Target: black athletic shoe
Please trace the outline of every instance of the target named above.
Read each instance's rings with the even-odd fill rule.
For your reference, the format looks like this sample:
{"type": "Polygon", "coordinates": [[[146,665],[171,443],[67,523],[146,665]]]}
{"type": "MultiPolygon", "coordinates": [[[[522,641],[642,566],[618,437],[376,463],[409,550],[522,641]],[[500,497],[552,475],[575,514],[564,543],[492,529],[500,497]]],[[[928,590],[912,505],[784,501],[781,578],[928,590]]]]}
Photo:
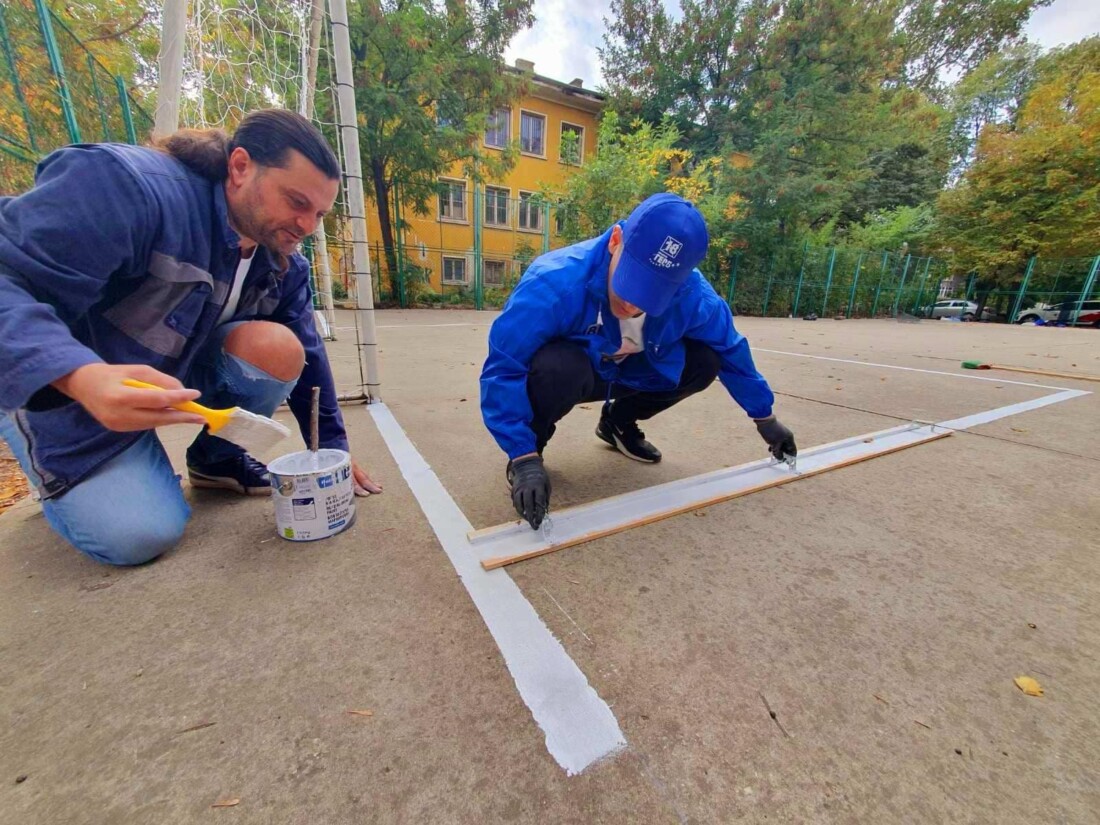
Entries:
{"type": "Polygon", "coordinates": [[[188,474],[190,483],[193,487],[230,490],[244,495],[257,496],[266,496],[271,494],[270,477],[265,466],[247,454],[242,454],[234,458],[203,465],[188,464],[188,474]]]}
{"type": "Polygon", "coordinates": [[[635,422],[620,426],[612,423],[609,417],[609,405],[605,404],[595,433],[598,438],[615,448],[624,455],[634,460],[646,463],[656,463],[660,461],[662,456],[661,452],[645,439],[644,433],[640,430],[635,422]]]}

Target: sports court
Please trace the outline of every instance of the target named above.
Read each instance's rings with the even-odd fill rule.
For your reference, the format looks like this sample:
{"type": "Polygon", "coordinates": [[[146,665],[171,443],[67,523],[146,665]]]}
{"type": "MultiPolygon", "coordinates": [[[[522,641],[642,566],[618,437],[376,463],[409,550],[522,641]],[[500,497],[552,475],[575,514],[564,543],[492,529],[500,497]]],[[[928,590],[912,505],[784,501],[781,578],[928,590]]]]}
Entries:
{"type": "MultiPolygon", "coordinates": [[[[29,499],[0,517],[0,624],[13,630],[0,655],[0,696],[9,713],[0,740],[0,818],[13,822],[411,822],[544,821],[548,822],[901,821],[1087,821],[1100,804],[1093,768],[1100,757],[1094,708],[1100,572],[1095,556],[1100,470],[1095,383],[959,367],[969,358],[1057,372],[1100,374],[1100,341],[1095,330],[926,322],[738,318],[801,450],[917,422],[971,421],[963,432],[486,573],[464,543],[466,531],[512,520],[501,453],[480,422],[477,381],[493,312],[411,310],[377,312],[384,406],[344,408],[354,453],[385,486],[385,494],[360,501],[357,524],[334,539],[302,546],[275,537],[272,503],[188,491],[196,513],[182,546],[156,563],[132,570],[102,569],[60,543],[29,499]],[[1043,697],[1026,696],[1012,681],[1025,674],[1041,682],[1043,697]],[[233,809],[210,809],[227,797],[241,800],[233,809]]],[[[643,427],[666,458],[653,467],[628,461],[593,437],[599,405],[568,415],[546,452],[556,511],[766,458],[765,445],[719,384],[643,427]]],[[[330,351],[338,380],[351,390],[359,383],[351,314],[343,313],[330,351]]],[[[191,433],[165,435],[178,467],[191,433]]]]}

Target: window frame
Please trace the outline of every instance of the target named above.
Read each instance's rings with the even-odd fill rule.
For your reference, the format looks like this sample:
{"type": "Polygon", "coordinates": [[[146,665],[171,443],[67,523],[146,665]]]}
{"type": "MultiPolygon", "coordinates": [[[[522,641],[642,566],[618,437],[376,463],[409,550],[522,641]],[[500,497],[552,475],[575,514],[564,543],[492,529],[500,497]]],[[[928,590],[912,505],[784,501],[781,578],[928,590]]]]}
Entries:
{"type": "Polygon", "coordinates": [[[524,207],[526,204],[528,217],[531,213],[531,207],[528,201],[524,201],[524,195],[537,197],[538,193],[534,191],[518,190],[517,203],[517,219],[516,224],[517,230],[522,232],[542,234],[543,230],[542,222],[543,217],[541,208],[535,208],[535,214],[539,216],[537,220],[538,226],[536,227],[522,226],[522,218],[524,207]]]}
{"type": "MultiPolygon", "coordinates": [[[[437,182],[448,185],[452,194],[455,186],[460,186],[463,194],[462,205],[462,218],[457,218],[444,215],[442,199],[444,195],[440,191],[437,201],[438,222],[457,224],[469,224],[468,207],[469,200],[466,196],[467,179],[440,177],[437,182]]],[[[453,208],[453,198],[449,193],[448,200],[453,208]]]]}
{"type": "Polygon", "coordinates": [[[559,136],[559,162],[568,165],[582,166],[584,161],[584,144],[586,132],[586,127],[580,124],[562,120],[560,125],[559,136]],[[575,161],[564,158],[562,154],[562,145],[561,138],[564,136],[566,127],[571,127],[580,131],[579,138],[577,142],[578,152],[578,156],[575,161]]]}
{"type": "Polygon", "coordinates": [[[483,267],[482,272],[482,279],[483,285],[496,287],[498,286],[503,287],[506,283],[508,275],[508,261],[501,259],[485,259],[482,263],[483,267]],[[488,264],[500,264],[501,268],[501,280],[498,282],[492,282],[487,278],[488,264]]]}
{"type": "Polygon", "coordinates": [[[441,286],[450,285],[469,285],[469,280],[467,266],[467,260],[465,256],[455,256],[441,255],[441,286]],[[462,280],[447,280],[447,262],[457,262],[461,264],[462,274],[462,280]]]}
{"type": "Polygon", "coordinates": [[[503,142],[500,145],[489,142],[489,129],[488,124],[483,135],[483,142],[486,148],[496,149],[501,150],[506,149],[512,138],[511,132],[512,120],[512,107],[503,107],[490,114],[490,118],[500,113],[506,113],[505,123],[506,131],[503,142]]]}
{"type": "MultiPolygon", "coordinates": [[[[484,187],[484,205],[482,217],[484,226],[494,228],[511,228],[511,189],[506,186],[491,184],[484,187]],[[505,218],[504,222],[488,221],[489,195],[489,189],[505,193],[504,208],[505,218]]],[[[498,197],[494,194],[494,202],[498,201],[498,197]]]]}
{"type": "Polygon", "coordinates": [[[547,159],[547,143],[549,118],[547,114],[532,110],[520,108],[520,114],[519,131],[520,153],[525,156],[543,159],[547,159]],[[525,115],[541,119],[543,123],[542,136],[542,153],[537,153],[523,149],[523,121],[525,115]]]}

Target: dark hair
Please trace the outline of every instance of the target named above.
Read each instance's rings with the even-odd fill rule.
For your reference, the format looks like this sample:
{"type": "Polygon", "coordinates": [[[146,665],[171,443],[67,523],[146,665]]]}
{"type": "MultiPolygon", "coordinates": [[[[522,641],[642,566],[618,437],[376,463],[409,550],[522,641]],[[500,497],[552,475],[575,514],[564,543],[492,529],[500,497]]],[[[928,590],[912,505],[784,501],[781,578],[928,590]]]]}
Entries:
{"type": "Polygon", "coordinates": [[[323,135],[307,119],[289,110],[268,109],[251,112],[241,121],[232,137],[220,129],[182,129],[164,138],[154,140],[153,146],[175,157],[198,174],[214,180],[224,180],[228,175],[228,157],[236,147],[244,148],[253,160],[263,166],[285,168],[288,150],[297,150],[330,179],[337,180],[341,178],[341,170],[336,157],[323,135]]]}

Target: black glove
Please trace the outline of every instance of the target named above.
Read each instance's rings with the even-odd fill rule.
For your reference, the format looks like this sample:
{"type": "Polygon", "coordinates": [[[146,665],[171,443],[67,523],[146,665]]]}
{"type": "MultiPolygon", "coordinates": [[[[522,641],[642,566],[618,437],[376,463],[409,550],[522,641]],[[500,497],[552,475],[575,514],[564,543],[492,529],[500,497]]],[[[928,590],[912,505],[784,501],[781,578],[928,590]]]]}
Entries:
{"type": "Polygon", "coordinates": [[[541,456],[529,456],[508,462],[507,477],[510,484],[513,504],[518,515],[527,521],[533,529],[538,529],[547,513],[549,506],[551,490],[551,484],[541,456]]]}
{"type": "Polygon", "coordinates": [[[776,459],[781,461],[786,457],[796,457],[797,449],[792,431],[776,419],[775,415],[762,419],[756,420],[755,423],[759,433],[769,446],[769,450],[776,459]]]}

